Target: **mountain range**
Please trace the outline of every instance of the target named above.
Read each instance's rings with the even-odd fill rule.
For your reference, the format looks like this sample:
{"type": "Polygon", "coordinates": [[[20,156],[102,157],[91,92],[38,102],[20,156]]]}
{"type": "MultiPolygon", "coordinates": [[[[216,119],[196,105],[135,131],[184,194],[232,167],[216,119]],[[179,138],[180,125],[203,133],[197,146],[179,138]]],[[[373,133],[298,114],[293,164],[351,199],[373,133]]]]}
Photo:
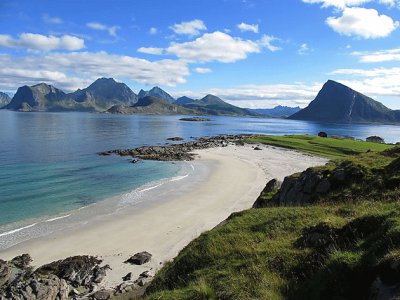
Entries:
{"type": "Polygon", "coordinates": [[[238,107],[225,102],[216,96],[210,94],[198,100],[184,96],[176,100],[169,94],[158,87],[154,87],[148,91],[141,90],[137,96],[126,84],[117,82],[111,78],[99,78],[89,86],[71,93],[66,93],[55,87],[42,83],[32,86],[21,86],[11,100],[7,94],[0,92],[0,106],[6,109],[22,111],[83,111],[128,114],[140,113],[145,114],[177,114],[239,116],[248,116],[287,117],[291,119],[336,122],[361,122],[394,123],[400,122],[400,111],[389,109],[381,103],[370,98],[340,83],[330,80],[325,83],[314,100],[305,108],[280,106],[270,109],[247,109],[238,107]]]}
{"type": "Polygon", "coordinates": [[[280,118],[284,118],[288,117],[301,110],[300,106],[294,107],[284,106],[278,105],[273,108],[257,109],[247,109],[249,110],[265,117],[280,118]]]}
{"type": "Polygon", "coordinates": [[[395,123],[400,122],[400,110],[392,110],[388,108],[381,103],[370,98],[340,83],[330,80],[328,80],[323,86],[314,100],[305,108],[289,117],[290,119],[319,121],[355,123],[369,122],[384,123],[395,123]]]}
{"type": "Polygon", "coordinates": [[[11,101],[3,108],[7,109],[21,111],[85,111],[127,114],[141,113],[146,114],[189,114],[200,115],[204,114],[211,115],[244,116],[254,116],[259,114],[234,106],[213,95],[209,95],[199,100],[190,99],[186,97],[187,101],[183,103],[182,97],[176,101],[172,96],[158,87],[154,87],[148,91],[141,90],[137,96],[126,84],[117,82],[111,78],[99,78],[86,88],[70,93],[65,93],[61,90],[53,86],[42,83],[32,86],[24,86],[19,88],[11,101]]]}

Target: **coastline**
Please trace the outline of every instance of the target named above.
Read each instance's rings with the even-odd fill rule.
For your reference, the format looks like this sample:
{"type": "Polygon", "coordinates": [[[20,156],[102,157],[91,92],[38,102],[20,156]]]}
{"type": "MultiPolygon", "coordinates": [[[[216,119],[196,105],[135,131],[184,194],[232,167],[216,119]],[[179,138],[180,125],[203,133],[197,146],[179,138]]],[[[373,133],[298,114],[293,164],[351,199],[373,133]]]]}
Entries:
{"type": "Polygon", "coordinates": [[[162,199],[158,199],[157,195],[153,195],[153,202],[136,204],[135,209],[117,216],[110,216],[92,223],[84,225],[79,229],[66,230],[20,244],[0,252],[1,258],[6,260],[23,253],[29,253],[33,259],[33,265],[37,266],[70,256],[84,254],[97,256],[112,267],[101,285],[107,288],[115,286],[122,282],[122,277],[132,271],[134,279],[144,271],[156,272],[165,262],[175,257],[181,249],[204,231],[211,229],[227,218],[233,212],[250,208],[269,179],[276,178],[281,179],[285,176],[305,169],[310,166],[323,164],[326,160],[297,152],[268,146],[262,146],[262,151],[254,151],[250,145],[207,149],[195,151],[198,156],[194,163],[204,167],[208,170],[203,178],[194,183],[185,185],[183,181],[178,188],[167,195],[161,194],[162,199]],[[153,254],[151,262],[141,266],[134,266],[122,263],[131,256],[140,251],[147,251],[153,254]]]}

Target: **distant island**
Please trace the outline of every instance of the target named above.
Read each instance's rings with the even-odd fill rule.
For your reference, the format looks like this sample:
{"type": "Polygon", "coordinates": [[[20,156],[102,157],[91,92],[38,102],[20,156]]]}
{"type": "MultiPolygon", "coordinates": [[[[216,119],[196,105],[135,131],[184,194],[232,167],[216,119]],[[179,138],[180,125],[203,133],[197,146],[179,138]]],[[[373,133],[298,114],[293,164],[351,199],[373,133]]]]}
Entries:
{"type": "Polygon", "coordinates": [[[319,121],[357,123],[395,123],[400,122],[400,110],[392,110],[388,108],[381,103],[370,98],[340,83],[330,80],[328,80],[323,86],[315,99],[305,108],[290,116],[289,119],[319,121]]]}

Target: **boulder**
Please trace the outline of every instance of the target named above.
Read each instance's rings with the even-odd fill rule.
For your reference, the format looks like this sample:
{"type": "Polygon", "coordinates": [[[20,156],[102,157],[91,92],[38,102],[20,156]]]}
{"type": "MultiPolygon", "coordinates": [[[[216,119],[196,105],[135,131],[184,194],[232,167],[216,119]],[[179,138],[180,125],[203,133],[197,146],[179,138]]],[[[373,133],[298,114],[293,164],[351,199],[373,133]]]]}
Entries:
{"type": "Polygon", "coordinates": [[[128,281],[132,280],[132,272],[130,272],[127,274],[123,277],[122,276],[123,281],[128,281]]]}
{"type": "Polygon", "coordinates": [[[22,255],[15,257],[11,260],[11,264],[12,264],[16,267],[20,269],[25,269],[29,266],[32,261],[32,259],[30,255],[28,254],[22,254],[22,255]]]}
{"type": "Polygon", "coordinates": [[[124,262],[137,265],[141,265],[146,263],[150,261],[152,256],[153,255],[149,253],[145,251],[143,252],[141,252],[137,253],[124,262]]]}
{"type": "Polygon", "coordinates": [[[328,136],[326,132],[321,131],[321,132],[318,133],[319,138],[320,137],[327,138],[328,136]]]}
{"type": "Polygon", "coordinates": [[[257,146],[253,148],[255,149],[253,150],[263,150],[259,147],[257,146]]]}

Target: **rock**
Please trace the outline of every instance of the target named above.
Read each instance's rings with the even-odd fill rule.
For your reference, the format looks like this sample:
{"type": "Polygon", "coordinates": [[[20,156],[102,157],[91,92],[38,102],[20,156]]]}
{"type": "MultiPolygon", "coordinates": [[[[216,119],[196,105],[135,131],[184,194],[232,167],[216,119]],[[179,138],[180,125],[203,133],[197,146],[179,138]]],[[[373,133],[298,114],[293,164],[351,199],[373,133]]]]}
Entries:
{"type": "Polygon", "coordinates": [[[109,290],[101,289],[103,290],[96,291],[92,296],[93,299],[100,300],[105,300],[110,299],[114,292],[113,290],[109,290]]]}
{"type": "Polygon", "coordinates": [[[109,266],[99,267],[101,261],[94,257],[90,256],[74,256],[61,260],[42,266],[35,271],[35,274],[44,275],[53,274],[61,278],[66,280],[74,286],[90,286],[91,283],[96,282],[96,283],[100,282],[105,275],[105,271],[109,268],[109,266]]]}
{"type": "Polygon", "coordinates": [[[138,265],[141,265],[146,263],[150,261],[152,256],[151,254],[145,251],[143,252],[137,253],[133,256],[129,258],[129,259],[124,262],[127,263],[138,265]]]}
{"type": "Polygon", "coordinates": [[[180,141],[185,140],[181,137],[170,137],[172,138],[167,138],[167,140],[172,141],[180,141]]]}
{"type": "Polygon", "coordinates": [[[257,146],[253,148],[255,149],[253,150],[263,150],[257,146]]]}
{"type": "Polygon", "coordinates": [[[266,185],[263,190],[260,194],[256,201],[254,203],[252,207],[255,208],[260,208],[267,207],[269,203],[265,203],[264,198],[266,195],[272,192],[276,192],[281,186],[282,183],[277,179],[271,179],[266,185]]]}
{"type": "Polygon", "coordinates": [[[344,169],[340,168],[335,170],[334,171],[332,174],[333,178],[338,181],[341,182],[345,181],[345,180],[347,176],[346,171],[344,169]]]}
{"type": "Polygon", "coordinates": [[[326,132],[319,132],[318,135],[320,137],[327,138],[328,136],[326,132]]]}
{"type": "Polygon", "coordinates": [[[18,280],[12,285],[7,288],[7,294],[5,298],[10,299],[48,299],[67,300],[69,292],[69,286],[65,280],[61,279],[54,275],[50,275],[46,277],[30,278],[26,280],[18,280]]]}
{"type": "Polygon", "coordinates": [[[133,149],[118,149],[97,153],[100,155],[106,156],[112,154],[116,154],[122,156],[131,156],[135,159],[167,161],[186,161],[193,160],[195,156],[191,151],[216,147],[225,147],[229,144],[233,144],[244,141],[246,139],[256,135],[247,135],[243,134],[241,135],[224,135],[212,137],[206,137],[200,138],[196,141],[187,142],[185,143],[162,146],[144,146],[133,149]]]}
{"type": "Polygon", "coordinates": [[[321,180],[322,179],[322,175],[318,172],[314,171],[314,170],[309,168],[302,174],[302,178],[304,178],[304,186],[303,190],[304,192],[309,194],[313,193],[313,192],[318,184],[321,180]]]}
{"type": "Polygon", "coordinates": [[[330,190],[331,186],[330,182],[326,179],[322,179],[324,180],[320,181],[316,188],[316,193],[323,194],[325,194],[330,190]]]}
{"type": "Polygon", "coordinates": [[[381,143],[385,143],[384,139],[378,136],[369,136],[371,137],[367,137],[366,140],[368,142],[381,143]]]}
{"type": "Polygon", "coordinates": [[[134,164],[139,162],[141,160],[137,159],[132,159],[134,160],[130,160],[132,161],[130,162],[134,164]]]}
{"type": "Polygon", "coordinates": [[[132,272],[129,272],[128,274],[123,277],[122,276],[123,281],[128,281],[132,279],[132,272]]]}
{"type": "Polygon", "coordinates": [[[211,121],[210,119],[206,118],[197,117],[194,117],[190,118],[182,118],[178,120],[183,121],[199,122],[210,121],[211,121]]]}
{"type": "Polygon", "coordinates": [[[138,276],[141,277],[147,278],[152,277],[152,274],[151,276],[149,271],[145,271],[143,272],[138,276]]]}
{"type": "Polygon", "coordinates": [[[29,266],[32,261],[32,259],[30,255],[28,254],[22,254],[22,255],[15,257],[11,260],[11,264],[12,264],[16,267],[20,269],[25,269],[29,266]]]}
{"type": "Polygon", "coordinates": [[[11,273],[11,269],[8,265],[6,261],[0,259],[0,288],[10,279],[11,273]]]}
{"type": "Polygon", "coordinates": [[[139,286],[135,283],[130,283],[124,282],[119,285],[118,285],[116,289],[117,293],[125,293],[137,288],[139,286]]]}

